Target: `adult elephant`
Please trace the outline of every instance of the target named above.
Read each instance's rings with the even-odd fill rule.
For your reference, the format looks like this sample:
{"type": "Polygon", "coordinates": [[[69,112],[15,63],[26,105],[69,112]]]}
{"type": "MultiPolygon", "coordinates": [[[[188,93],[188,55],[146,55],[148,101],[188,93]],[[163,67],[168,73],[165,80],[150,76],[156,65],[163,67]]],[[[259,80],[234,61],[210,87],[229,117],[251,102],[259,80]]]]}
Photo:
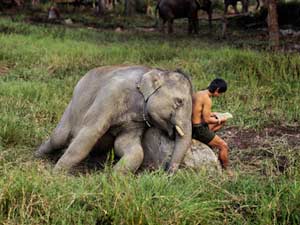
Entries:
{"type": "Polygon", "coordinates": [[[158,10],[160,18],[163,20],[162,29],[164,31],[164,26],[167,21],[168,23],[168,33],[173,33],[173,23],[174,19],[183,18],[188,18],[188,33],[198,33],[199,28],[198,15],[198,10],[202,9],[207,12],[209,21],[209,25],[211,28],[212,12],[212,2],[209,0],[159,0],[155,9],[158,10]]]}
{"type": "Polygon", "coordinates": [[[120,159],[114,168],[118,171],[124,172],[137,170],[143,161],[144,154],[141,142],[144,133],[151,125],[165,132],[171,138],[175,138],[175,147],[167,169],[171,172],[176,171],[191,142],[192,85],[189,77],[182,73],[149,68],[145,66],[109,66],[94,69],[90,71],[79,81],[74,90],[73,96],[63,115],[61,120],[48,140],[40,146],[36,152],[36,156],[43,156],[56,150],[68,147],[55,166],[55,170],[68,170],[85,158],[94,147],[104,152],[113,148],[115,153],[120,159]]]}

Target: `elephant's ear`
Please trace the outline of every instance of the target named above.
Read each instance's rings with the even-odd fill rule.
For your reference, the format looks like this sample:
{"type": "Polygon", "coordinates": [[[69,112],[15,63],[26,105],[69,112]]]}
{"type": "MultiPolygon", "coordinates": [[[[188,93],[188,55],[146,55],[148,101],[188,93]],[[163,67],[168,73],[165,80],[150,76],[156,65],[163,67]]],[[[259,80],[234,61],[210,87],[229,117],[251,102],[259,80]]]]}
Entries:
{"type": "Polygon", "coordinates": [[[163,82],[162,75],[163,72],[159,70],[151,70],[143,75],[140,82],[138,84],[138,86],[137,86],[141,93],[143,94],[145,101],[158,89],[162,86],[163,82]]]}

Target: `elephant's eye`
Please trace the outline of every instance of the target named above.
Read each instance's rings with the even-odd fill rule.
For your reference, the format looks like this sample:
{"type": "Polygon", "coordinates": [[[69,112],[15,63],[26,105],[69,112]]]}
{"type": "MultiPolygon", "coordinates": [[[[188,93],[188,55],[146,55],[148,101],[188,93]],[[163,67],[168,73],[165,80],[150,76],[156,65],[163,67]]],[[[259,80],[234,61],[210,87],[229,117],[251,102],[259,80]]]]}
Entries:
{"type": "Polygon", "coordinates": [[[183,100],[180,98],[176,98],[175,100],[176,108],[179,107],[181,107],[183,104],[183,100]]]}

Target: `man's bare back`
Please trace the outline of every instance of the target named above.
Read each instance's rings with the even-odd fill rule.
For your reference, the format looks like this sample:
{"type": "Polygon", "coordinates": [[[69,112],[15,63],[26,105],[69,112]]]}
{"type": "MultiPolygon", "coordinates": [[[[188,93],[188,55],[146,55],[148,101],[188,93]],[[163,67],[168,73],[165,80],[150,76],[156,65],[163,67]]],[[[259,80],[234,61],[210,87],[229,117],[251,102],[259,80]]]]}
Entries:
{"type": "Polygon", "coordinates": [[[209,124],[219,124],[224,121],[222,121],[218,120],[211,111],[212,103],[211,96],[213,96],[214,95],[207,90],[203,90],[197,92],[193,94],[193,103],[192,122],[194,124],[206,123],[209,124]]]}

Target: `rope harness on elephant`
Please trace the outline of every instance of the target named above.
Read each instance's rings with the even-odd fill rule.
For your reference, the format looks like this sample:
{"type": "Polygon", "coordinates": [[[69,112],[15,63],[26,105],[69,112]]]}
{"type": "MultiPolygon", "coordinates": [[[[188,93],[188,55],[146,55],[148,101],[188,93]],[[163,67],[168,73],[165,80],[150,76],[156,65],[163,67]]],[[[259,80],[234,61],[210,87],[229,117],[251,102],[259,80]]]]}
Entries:
{"type": "Polygon", "coordinates": [[[149,117],[147,120],[148,115],[147,117],[146,110],[146,102],[147,104],[146,100],[144,103],[143,110],[143,119],[146,124],[150,129],[151,125],[149,121],[149,117]]]}
{"type": "Polygon", "coordinates": [[[161,88],[161,86],[159,87],[150,95],[149,96],[148,98],[144,99],[143,112],[143,116],[142,114],[144,122],[146,123],[149,128],[152,127],[150,121],[150,117],[148,115],[146,108],[146,106],[150,97],[155,93],[161,88]]]}
{"type": "MultiPolygon", "coordinates": [[[[144,98],[143,111],[143,115],[142,113],[143,119],[144,121],[149,128],[153,126],[151,125],[150,121],[150,117],[148,115],[146,108],[149,98],[157,92],[161,87],[160,85],[158,88],[156,88],[146,99],[145,97],[141,90],[140,91],[140,86],[138,83],[137,88],[144,98]]],[[[152,70],[148,72],[148,73],[152,72],[152,70]]],[[[140,80],[139,84],[141,82],[140,80]]],[[[141,79],[142,81],[142,78],[141,79]]]]}

